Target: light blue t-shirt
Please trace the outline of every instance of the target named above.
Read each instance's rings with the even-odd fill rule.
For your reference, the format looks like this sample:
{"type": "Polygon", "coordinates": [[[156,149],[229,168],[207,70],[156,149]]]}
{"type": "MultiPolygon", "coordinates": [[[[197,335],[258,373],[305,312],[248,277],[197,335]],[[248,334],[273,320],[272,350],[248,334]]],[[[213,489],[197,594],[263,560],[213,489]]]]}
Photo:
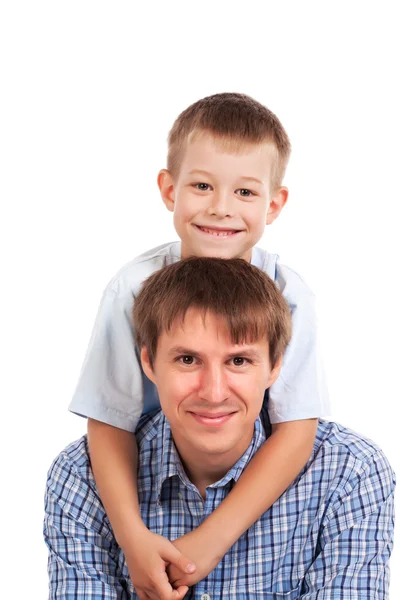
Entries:
{"type": "MultiPolygon", "coordinates": [[[[69,408],[74,413],[100,421],[125,430],[134,432],[141,415],[160,406],[156,387],[145,375],[141,367],[138,350],[135,345],[132,318],[133,302],[145,279],[158,270],[179,260],[181,256],[181,242],[164,244],[141,255],[121,269],[108,285],[104,292],[76,390],[69,408]]],[[[329,401],[318,346],[314,295],[297,273],[278,262],[278,256],[259,248],[253,248],[251,263],[261,269],[274,280],[288,303],[292,317],[292,339],[285,353],[280,376],[269,390],[268,411],[271,423],[277,423],[326,416],[330,414],[329,401]]]]}

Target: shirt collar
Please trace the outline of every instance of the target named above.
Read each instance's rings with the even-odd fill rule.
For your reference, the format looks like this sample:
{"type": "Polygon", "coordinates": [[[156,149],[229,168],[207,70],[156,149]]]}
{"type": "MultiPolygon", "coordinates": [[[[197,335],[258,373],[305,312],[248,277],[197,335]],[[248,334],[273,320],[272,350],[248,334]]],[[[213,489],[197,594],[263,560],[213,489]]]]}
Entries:
{"type": "MultiPolygon", "coordinates": [[[[163,485],[167,480],[177,475],[185,485],[193,486],[188,479],[172,437],[172,433],[168,421],[162,413],[158,425],[158,446],[160,461],[160,468],[157,483],[157,498],[160,499],[163,485]]],[[[243,471],[254,455],[267,438],[260,417],[255,422],[253,437],[246,451],[224,476],[223,478],[209,486],[212,488],[223,487],[229,484],[233,479],[236,483],[243,471]]]]}
{"type": "MultiPolygon", "coordinates": [[[[251,264],[261,269],[261,270],[265,270],[266,261],[268,257],[268,253],[264,250],[258,247],[253,247],[251,257],[251,264]]],[[[181,259],[181,241],[176,241],[170,245],[169,250],[169,258],[170,260],[168,264],[176,262],[181,259]]]]}

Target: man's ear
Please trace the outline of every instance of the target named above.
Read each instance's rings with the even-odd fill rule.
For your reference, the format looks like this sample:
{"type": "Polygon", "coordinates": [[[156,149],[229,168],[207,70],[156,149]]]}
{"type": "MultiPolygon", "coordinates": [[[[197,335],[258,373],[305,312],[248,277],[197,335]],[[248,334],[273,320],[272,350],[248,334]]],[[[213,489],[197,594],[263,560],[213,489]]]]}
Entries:
{"type": "Polygon", "coordinates": [[[172,212],[174,211],[175,202],[174,185],[173,179],[171,174],[167,169],[162,169],[159,173],[157,179],[157,183],[164,203],[168,210],[172,212]]]}
{"type": "Polygon", "coordinates": [[[277,361],[270,373],[266,387],[266,389],[267,389],[273,385],[278,378],[280,373],[281,368],[283,359],[282,355],[277,361]]]}
{"type": "Polygon", "coordinates": [[[140,355],[142,367],[145,374],[153,383],[155,383],[155,379],[153,367],[151,365],[147,349],[146,347],[143,347],[141,351],[141,355],[140,355]]]}
{"type": "Polygon", "coordinates": [[[266,225],[272,224],[279,215],[286,203],[288,198],[288,189],[285,187],[278,187],[273,193],[267,213],[266,225]]]}

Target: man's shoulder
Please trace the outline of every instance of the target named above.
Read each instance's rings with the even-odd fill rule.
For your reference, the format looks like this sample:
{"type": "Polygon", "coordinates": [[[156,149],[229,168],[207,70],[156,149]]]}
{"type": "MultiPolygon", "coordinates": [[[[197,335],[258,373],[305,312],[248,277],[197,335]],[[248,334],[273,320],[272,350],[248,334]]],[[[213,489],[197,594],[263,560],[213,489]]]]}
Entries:
{"type": "Polygon", "coordinates": [[[156,438],[160,431],[160,428],[164,427],[165,419],[162,409],[158,408],[146,414],[142,415],[138,423],[135,433],[137,443],[139,448],[152,442],[156,438]]]}
{"type": "Polygon", "coordinates": [[[344,485],[352,480],[358,480],[363,477],[374,477],[379,474],[382,485],[392,486],[395,480],[394,473],[387,458],[380,446],[367,437],[356,432],[349,428],[335,422],[320,420],[317,431],[312,460],[315,464],[319,464],[334,477],[339,477],[344,485]]]}
{"type": "Polygon", "coordinates": [[[170,242],[151,249],[141,254],[126,264],[116,273],[107,286],[106,290],[118,294],[122,294],[128,289],[135,294],[138,292],[143,281],[155,272],[164,267],[180,259],[180,242],[170,242]]]}

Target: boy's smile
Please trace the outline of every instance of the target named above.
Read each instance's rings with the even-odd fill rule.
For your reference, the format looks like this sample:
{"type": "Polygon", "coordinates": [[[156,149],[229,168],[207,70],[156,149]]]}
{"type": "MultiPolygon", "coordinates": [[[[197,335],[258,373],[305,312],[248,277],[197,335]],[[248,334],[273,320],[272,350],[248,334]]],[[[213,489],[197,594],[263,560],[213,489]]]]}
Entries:
{"type": "Polygon", "coordinates": [[[181,258],[192,256],[212,256],[224,258],[243,258],[250,261],[252,249],[262,236],[266,223],[272,223],[286,202],[287,190],[283,187],[271,192],[271,182],[273,166],[276,158],[274,146],[270,143],[256,144],[232,147],[232,143],[214,137],[203,131],[193,139],[188,141],[182,160],[179,173],[174,179],[168,171],[161,171],[159,178],[159,186],[165,203],[168,209],[174,212],[174,226],[182,242],[181,258]]]}

